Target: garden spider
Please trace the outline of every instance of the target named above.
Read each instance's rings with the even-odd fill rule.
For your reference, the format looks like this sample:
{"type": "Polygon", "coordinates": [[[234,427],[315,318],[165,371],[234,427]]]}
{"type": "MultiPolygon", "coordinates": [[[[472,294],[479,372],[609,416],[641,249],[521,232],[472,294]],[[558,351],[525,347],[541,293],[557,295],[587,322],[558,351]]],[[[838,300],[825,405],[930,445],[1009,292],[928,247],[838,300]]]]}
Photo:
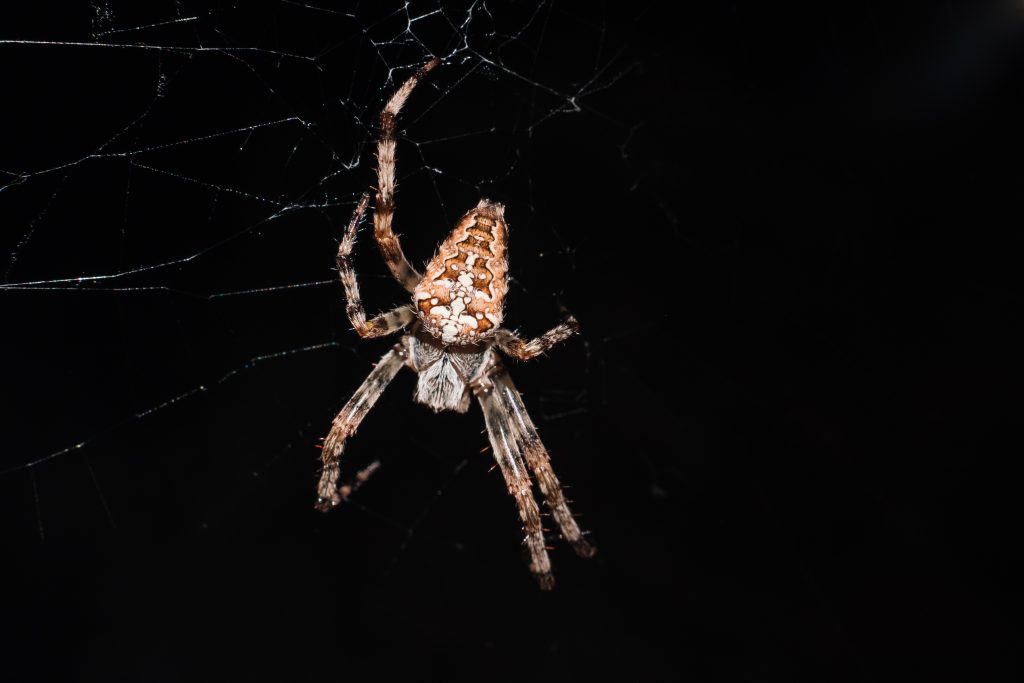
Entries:
{"type": "Polygon", "coordinates": [[[536,428],[496,350],[520,360],[530,360],[578,332],[578,323],[572,316],[539,338],[527,341],[501,328],[504,297],[507,291],[507,230],[503,205],[483,199],[460,219],[421,275],[409,263],[392,228],[395,185],[395,123],[399,113],[419,79],[440,63],[436,58],[426,63],[396,91],[381,112],[381,131],[377,146],[377,193],[373,217],[375,241],[394,278],[412,295],[413,302],[367,320],[351,259],[358,226],[370,200],[367,192],[362,195],[339,246],[337,265],[347,299],[346,312],[358,335],[368,339],[397,332],[413,322],[412,328],[387,352],[333,421],[322,448],[322,472],[318,487],[317,510],[328,511],[344,500],[338,489],[340,457],[346,442],[403,365],[419,374],[414,400],[437,411],[467,412],[473,394],[481,405],[493,453],[524,524],[526,546],[530,555],[529,568],[545,591],[554,586],[538,505],[532,494],[531,469],[563,536],[581,557],[593,557],[595,549],[582,534],[568,506],[536,428]]]}

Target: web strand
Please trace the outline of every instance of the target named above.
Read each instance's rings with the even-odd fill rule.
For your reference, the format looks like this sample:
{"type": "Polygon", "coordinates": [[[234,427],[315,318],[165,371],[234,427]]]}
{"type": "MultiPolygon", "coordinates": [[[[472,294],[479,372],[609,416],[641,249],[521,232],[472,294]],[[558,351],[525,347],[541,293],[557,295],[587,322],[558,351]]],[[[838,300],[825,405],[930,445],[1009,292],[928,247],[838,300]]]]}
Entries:
{"type": "MultiPolygon", "coordinates": [[[[154,311],[171,299],[209,308],[212,318],[246,306],[272,307],[282,297],[304,312],[320,297],[340,301],[336,280],[325,263],[357,198],[370,187],[379,109],[392,91],[432,54],[445,65],[421,86],[395,134],[398,140],[399,226],[425,259],[455,218],[487,192],[530,185],[528,157],[536,135],[561,117],[588,116],[607,121],[615,140],[627,139],[633,129],[590,99],[629,77],[634,66],[608,44],[605,26],[579,25],[594,54],[578,73],[561,81],[537,74],[554,15],[553,3],[543,2],[513,17],[475,0],[453,9],[438,2],[399,2],[387,10],[358,6],[336,9],[293,0],[281,0],[281,22],[295,22],[300,41],[236,33],[234,20],[260,11],[242,6],[203,13],[148,8],[122,21],[117,3],[95,3],[92,24],[46,35],[12,26],[0,29],[0,53],[9,64],[21,60],[54,65],[49,89],[76,93],[76,78],[88,89],[116,77],[124,100],[105,104],[101,125],[50,141],[48,134],[69,126],[35,122],[51,113],[27,95],[12,91],[11,102],[30,113],[16,133],[29,139],[27,147],[44,153],[10,157],[0,171],[0,214],[11,236],[0,247],[4,262],[0,302],[18,306],[122,307],[142,316],[139,302],[153,302],[154,311]],[[297,265],[278,246],[300,240],[308,247],[297,265]],[[105,75],[107,69],[124,69],[127,76],[105,75]]],[[[245,361],[197,385],[180,387],[172,375],[161,376],[142,393],[166,397],[144,408],[113,416],[41,454],[29,442],[0,463],[0,477],[28,473],[39,540],[46,540],[43,503],[54,506],[37,474],[43,466],[70,467],[82,455],[89,489],[95,492],[108,527],[117,531],[116,494],[100,475],[119,435],[206,396],[216,402],[219,388],[243,375],[259,377],[263,368],[319,352],[352,351],[344,319],[324,316],[314,344],[284,337],[281,351],[259,354],[242,338],[224,337],[245,361]]],[[[552,239],[560,260],[572,263],[577,245],[566,241],[527,191],[515,208],[517,225],[552,239]]],[[[554,401],[548,413],[552,421],[584,413],[578,391],[554,401]]],[[[110,327],[91,332],[98,344],[115,345],[127,336],[110,327]]],[[[429,511],[429,505],[406,532],[399,556],[429,511]]],[[[381,273],[370,271],[362,277],[392,294],[381,273]]],[[[468,462],[454,463],[453,482],[468,462]]],[[[155,324],[135,317],[126,326],[155,324]]],[[[59,425],[68,417],[58,413],[48,417],[59,425]]],[[[526,263],[541,255],[516,253],[526,263]]],[[[535,297],[516,279],[519,292],[535,297]]]]}

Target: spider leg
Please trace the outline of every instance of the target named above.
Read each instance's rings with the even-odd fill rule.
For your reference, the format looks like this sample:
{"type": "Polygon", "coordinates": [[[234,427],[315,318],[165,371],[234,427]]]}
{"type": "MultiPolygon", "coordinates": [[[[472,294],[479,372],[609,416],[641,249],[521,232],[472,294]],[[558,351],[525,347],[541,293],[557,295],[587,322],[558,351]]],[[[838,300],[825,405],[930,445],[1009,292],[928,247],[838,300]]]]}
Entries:
{"type": "Polygon", "coordinates": [[[415,316],[412,310],[407,306],[401,306],[389,312],[381,314],[368,321],[361,300],[356,276],[351,257],[355,245],[358,225],[364,215],[369,199],[369,195],[364,192],[351,218],[339,247],[336,261],[340,279],[345,290],[347,303],[346,312],[356,332],[363,338],[371,338],[383,336],[399,330],[412,321],[415,316]]]}
{"type": "Polygon", "coordinates": [[[333,420],[331,429],[324,441],[321,456],[323,467],[317,490],[318,494],[317,509],[325,513],[341,502],[344,497],[338,487],[340,475],[339,461],[346,441],[357,429],[361,422],[405,363],[407,354],[404,344],[400,342],[384,355],[368,376],[333,420]]]}
{"type": "Polygon", "coordinates": [[[405,256],[398,237],[391,227],[395,207],[394,194],[396,185],[395,170],[395,154],[396,150],[395,131],[397,117],[406,101],[419,80],[441,62],[436,57],[427,62],[394,93],[381,113],[381,133],[377,145],[377,177],[378,183],[374,215],[374,235],[381,253],[393,277],[409,292],[413,292],[422,276],[411,265],[405,256]]]}
{"type": "Polygon", "coordinates": [[[348,501],[351,496],[362,487],[363,484],[381,467],[380,460],[376,460],[361,470],[345,484],[337,487],[337,490],[342,502],[348,501]]]}
{"type": "Polygon", "coordinates": [[[585,558],[592,557],[596,552],[596,548],[585,539],[566,501],[559,481],[552,469],[548,453],[508,372],[503,372],[494,378],[495,391],[503,405],[514,428],[526,461],[533,472],[550,510],[561,530],[562,535],[572,546],[578,555],[585,558]]]}
{"type": "Polygon", "coordinates": [[[540,355],[579,332],[579,322],[573,317],[569,316],[564,321],[541,336],[528,341],[522,339],[512,332],[504,329],[499,330],[496,335],[496,344],[502,352],[518,360],[526,361],[540,355]]]}
{"type": "Polygon", "coordinates": [[[490,441],[496,462],[501,470],[510,493],[516,501],[526,534],[525,542],[531,557],[529,568],[543,590],[551,590],[554,586],[554,578],[551,572],[551,564],[545,545],[539,507],[532,493],[532,484],[515,436],[515,432],[502,403],[496,394],[497,388],[481,388],[475,392],[483,411],[490,441]]]}

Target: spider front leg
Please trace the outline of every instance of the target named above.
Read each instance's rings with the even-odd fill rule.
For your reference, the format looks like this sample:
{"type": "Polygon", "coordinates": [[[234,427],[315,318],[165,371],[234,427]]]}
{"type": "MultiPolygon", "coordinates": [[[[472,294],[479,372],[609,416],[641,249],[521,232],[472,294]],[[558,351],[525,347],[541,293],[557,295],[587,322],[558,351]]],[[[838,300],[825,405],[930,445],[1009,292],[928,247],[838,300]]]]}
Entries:
{"type": "Polygon", "coordinates": [[[510,422],[509,417],[496,393],[500,388],[488,382],[473,389],[482,408],[489,437],[495,459],[502,472],[509,491],[516,501],[525,531],[525,542],[531,558],[529,568],[543,590],[551,590],[554,586],[554,578],[551,572],[551,563],[546,549],[539,507],[532,493],[532,484],[515,436],[514,428],[510,422]]]}
{"type": "Polygon", "coordinates": [[[511,423],[514,428],[526,461],[535,476],[549,508],[560,528],[562,535],[570,544],[580,557],[588,558],[594,556],[596,548],[585,539],[565,499],[561,485],[552,468],[548,453],[530,416],[508,372],[503,372],[493,378],[496,394],[502,403],[511,423]]]}
{"type": "Polygon", "coordinates": [[[383,336],[399,330],[413,320],[415,313],[407,306],[401,306],[389,312],[381,314],[368,321],[361,300],[356,276],[351,257],[355,245],[358,226],[366,210],[370,198],[365,192],[361,198],[348,225],[339,247],[336,261],[340,279],[346,294],[346,312],[356,332],[363,338],[371,338],[383,336]]]}
{"type": "Polygon", "coordinates": [[[346,441],[357,429],[361,422],[405,363],[407,356],[405,344],[401,342],[384,355],[368,376],[333,420],[332,427],[323,444],[321,456],[323,467],[317,490],[318,499],[315,508],[325,513],[343,501],[344,496],[337,486],[340,476],[339,461],[346,441]]]}
{"type": "Polygon", "coordinates": [[[501,351],[515,359],[524,361],[532,359],[546,352],[558,344],[566,340],[579,332],[579,322],[573,317],[569,315],[564,321],[541,336],[528,341],[522,339],[512,332],[504,329],[499,330],[496,335],[496,344],[501,351]]]}

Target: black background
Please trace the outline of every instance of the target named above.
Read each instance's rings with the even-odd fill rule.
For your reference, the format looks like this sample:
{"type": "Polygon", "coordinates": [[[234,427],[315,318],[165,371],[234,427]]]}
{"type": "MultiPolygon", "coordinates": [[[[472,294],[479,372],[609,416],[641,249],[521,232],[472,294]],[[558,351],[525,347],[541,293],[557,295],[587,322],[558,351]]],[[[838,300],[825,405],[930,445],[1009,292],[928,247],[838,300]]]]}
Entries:
{"type": "MultiPolygon", "coordinates": [[[[616,675],[631,680],[1016,680],[1020,678],[1019,497],[1012,359],[1021,300],[1011,294],[1021,252],[1024,7],[1011,2],[826,3],[809,10],[758,2],[692,4],[671,17],[647,3],[476,6],[452,4],[408,27],[401,5],[342,8],[354,18],[286,3],[232,5],[67,3],[5,6],[0,38],[251,49],[227,52],[0,43],[4,67],[0,213],[7,284],[44,281],[43,290],[0,289],[3,355],[2,533],[10,576],[3,582],[4,678],[132,680],[235,679],[566,679],[616,675]],[[325,516],[312,511],[318,438],[389,342],[358,342],[345,319],[337,284],[210,298],[210,294],[329,280],[336,241],[357,194],[370,183],[375,115],[391,88],[431,51],[447,61],[413,96],[401,125],[397,224],[413,262],[423,262],[457,216],[484,194],[506,203],[513,232],[509,324],[537,335],[570,309],[583,323],[584,335],[514,373],[600,555],[584,562],[553,538],[557,590],[538,592],[521,558],[517,514],[486,454],[480,414],[435,416],[409,400],[414,378],[402,375],[366,421],[345,455],[351,472],[378,458],[383,467],[349,505],[325,516]],[[174,261],[171,266],[83,284],[52,281],[174,261]],[[103,152],[166,147],[129,157],[81,159],[144,114],[103,152]],[[196,142],[197,137],[291,117],[296,121],[196,142]],[[106,31],[194,16],[197,20],[124,34],[106,31]],[[326,343],[328,347],[250,362],[259,357],[326,343]]],[[[370,309],[401,299],[365,233],[356,257],[370,309]]],[[[409,14],[424,17],[436,6],[412,2],[409,14]]]]}

